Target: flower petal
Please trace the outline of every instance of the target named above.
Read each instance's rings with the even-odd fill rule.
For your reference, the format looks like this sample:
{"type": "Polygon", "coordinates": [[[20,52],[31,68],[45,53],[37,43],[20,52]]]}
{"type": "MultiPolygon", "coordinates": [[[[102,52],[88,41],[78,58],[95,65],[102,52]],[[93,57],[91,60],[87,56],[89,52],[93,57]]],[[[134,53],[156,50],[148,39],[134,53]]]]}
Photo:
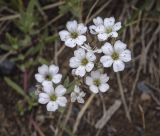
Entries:
{"type": "Polygon", "coordinates": [[[113,58],[112,60],[111,56],[105,56],[107,55],[103,56],[100,58],[100,62],[102,63],[104,67],[111,67],[111,66],[113,62],[113,58]]]}
{"type": "Polygon", "coordinates": [[[79,93],[80,91],[80,90],[79,86],[75,85],[74,90],[74,92],[79,93]]]}
{"type": "Polygon", "coordinates": [[[106,75],[108,74],[101,74],[100,79],[101,83],[106,83],[109,79],[110,78],[106,75]]]}
{"type": "Polygon", "coordinates": [[[56,102],[50,101],[47,105],[47,111],[56,111],[58,108],[58,104],[56,102]]]}
{"type": "Polygon", "coordinates": [[[50,99],[49,100],[49,96],[45,93],[40,93],[39,96],[38,102],[42,104],[44,104],[48,103],[50,99]]]}
{"type": "Polygon", "coordinates": [[[115,62],[114,60],[113,67],[114,72],[123,71],[125,67],[125,65],[122,61],[118,60],[116,60],[115,62]]]}
{"type": "Polygon", "coordinates": [[[61,81],[62,77],[62,75],[61,74],[57,74],[53,76],[52,79],[53,83],[57,84],[58,83],[61,81]]]}
{"type": "Polygon", "coordinates": [[[92,84],[89,88],[91,92],[92,91],[94,93],[98,93],[99,91],[97,86],[93,85],[92,84]]]}
{"type": "Polygon", "coordinates": [[[91,77],[87,76],[85,82],[86,84],[90,86],[91,85],[93,85],[93,79],[91,77]]]}
{"type": "Polygon", "coordinates": [[[110,43],[106,42],[102,47],[103,48],[101,48],[103,53],[107,55],[112,55],[113,51],[113,47],[110,43]]]}
{"type": "Polygon", "coordinates": [[[86,25],[85,27],[84,24],[80,23],[79,25],[78,23],[78,29],[77,29],[79,34],[83,34],[86,33],[87,29],[86,25]]]}
{"type": "Polygon", "coordinates": [[[48,94],[53,94],[54,93],[54,89],[51,81],[44,81],[42,84],[44,92],[46,92],[48,94]]]}
{"type": "Polygon", "coordinates": [[[77,31],[77,27],[78,25],[76,20],[72,20],[74,21],[68,21],[66,25],[66,26],[70,33],[71,32],[76,32],[77,31]]]}
{"type": "Polygon", "coordinates": [[[131,60],[131,51],[127,49],[128,50],[123,51],[120,55],[120,59],[125,62],[127,62],[131,60]]]}
{"type": "Polygon", "coordinates": [[[58,104],[59,105],[62,107],[65,107],[67,102],[67,99],[65,97],[61,96],[62,97],[58,97],[56,101],[58,104]]]}
{"type": "Polygon", "coordinates": [[[82,45],[86,40],[86,36],[82,35],[81,35],[77,37],[76,40],[77,45],[82,45]]]}
{"type": "Polygon", "coordinates": [[[75,47],[76,45],[76,39],[68,38],[70,39],[68,39],[65,41],[65,45],[71,48],[75,47]]]}
{"type": "Polygon", "coordinates": [[[108,39],[108,35],[105,33],[102,33],[98,34],[98,40],[100,41],[104,41],[108,39]]]}
{"type": "Polygon", "coordinates": [[[86,58],[90,61],[95,61],[96,59],[96,57],[93,52],[89,51],[86,53],[86,58]]]}
{"type": "Polygon", "coordinates": [[[66,87],[65,89],[63,85],[59,85],[55,88],[55,92],[56,96],[61,96],[65,94],[66,92],[66,87]]]}
{"type": "Polygon", "coordinates": [[[106,84],[102,84],[99,86],[99,90],[102,92],[106,92],[109,88],[109,85],[105,83],[106,84]]]}
{"type": "Polygon", "coordinates": [[[109,33],[110,37],[116,37],[114,38],[118,37],[118,33],[116,32],[113,32],[109,33]]]}
{"type": "Polygon", "coordinates": [[[91,73],[91,77],[94,78],[92,79],[99,78],[101,74],[100,75],[100,71],[96,70],[97,71],[92,71],[91,73]]]}
{"type": "Polygon", "coordinates": [[[80,64],[80,60],[78,58],[74,57],[73,57],[69,60],[69,64],[71,68],[77,68],[80,64]]]}
{"type": "Polygon", "coordinates": [[[48,74],[48,66],[44,64],[42,66],[38,67],[38,72],[43,75],[44,75],[48,74]]]}
{"type": "Polygon", "coordinates": [[[72,92],[71,95],[71,102],[75,102],[77,98],[77,96],[75,92],[72,92]]]}
{"type": "Polygon", "coordinates": [[[112,27],[113,26],[115,22],[115,18],[113,17],[109,17],[111,18],[106,18],[104,19],[104,23],[105,27],[112,27]]]}
{"type": "Polygon", "coordinates": [[[84,49],[80,48],[79,49],[74,51],[75,58],[76,56],[79,60],[80,59],[84,58],[86,54],[84,49]]]}
{"type": "Polygon", "coordinates": [[[97,34],[96,30],[96,26],[94,25],[90,25],[92,26],[89,26],[90,33],[93,34],[97,34]]]}
{"type": "Polygon", "coordinates": [[[68,31],[64,30],[63,30],[59,32],[60,38],[62,41],[66,41],[70,36],[70,33],[68,31]]]}
{"type": "Polygon", "coordinates": [[[93,62],[89,62],[85,67],[87,68],[85,68],[87,72],[90,72],[93,68],[94,67],[94,63],[93,62]]]}
{"type": "Polygon", "coordinates": [[[99,17],[94,18],[93,21],[95,25],[103,25],[103,19],[102,18],[98,16],[99,17]]]}
{"type": "Polygon", "coordinates": [[[119,53],[123,52],[126,48],[127,45],[119,40],[115,42],[114,47],[115,51],[119,53]]]}
{"type": "Polygon", "coordinates": [[[121,29],[121,22],[116,22],[118,23],[115,23],[113,27],[113,31],[117,31],[121,29]]]}
{"type": "Polygon", "coordinates": [[[55,65],[50,65],[49,68],[49,73],[52,75],[54,75],[58,73],[59,69],[59,67],[55,65]]]}
{"type": "Polygon", "coordinates": [[[85,74],[86,73],[85,68],[84,66],[80,66],[76,69],[75,74],[81,77],[83,77],[85,74]]]}
{"type": "Polygon", "coordinates": [[[77,99],[78,103],[84,103],[84,99],[83,98],[78,96],[77,99]]]}
{"type": "Polygon", "coordinates": [[[95,30],[97,33],[105,33],[105,27],[102,25],[100,25],[96,27],[95,30]]]}
{"type": "Polygon", "coordinates": [[[38,81],[36,82],[42,83],[45,79],[44,75],[42,75],[38,73],[39,74],[35,74],[35,79],[38,81]]]}

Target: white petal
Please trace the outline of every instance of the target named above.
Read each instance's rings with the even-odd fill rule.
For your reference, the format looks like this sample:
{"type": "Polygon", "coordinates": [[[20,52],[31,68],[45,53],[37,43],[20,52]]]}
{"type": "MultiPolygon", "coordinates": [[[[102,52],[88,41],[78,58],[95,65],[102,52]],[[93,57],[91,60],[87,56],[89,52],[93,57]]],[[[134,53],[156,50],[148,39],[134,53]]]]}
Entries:
{"type": "Polygon", "coordinates": [[[106,92],[109,88],[109,85],[107,84],[102,84],[99,86],[99,90],[102,92],[106,92]]]}
{"type": "Polygon", "coordinates": [[[83,77],[85,74],[86,73],[85,68],[84,66],[80,66],[76,69],[75,74],[81,76],[79,77],[83,77]]]}
{"type": "Polygon", "coordinates": [[[86,67],[86,71],[89,72],[93,69],[94,65],[94,63],[93,62],[89,62],[85,67],[86,67]]]}
{"type": "Polygon", "coordinates": [[[80,90],[79,86],[75,85],[74,90],[74,92],[79,93],[80,91],[80,90]]]}
{"type": "Polygon", "coordinates": [[[44,93],[40,93],[39,96],[38,102],[42,104],[44,104],[48,103],[50,99],[48,94],[44,93]]]}
{"type": "Polygon", "coordinates": [[[109,79],[110,78],[106,75],[108,74],[101,74],[100,79],[101,83],[106,83],[109,79]]]}
{"type": "Polygon", "coordinates": [[[105,27],[102,25],[100,25],[96,27],[95,30],[97,33],[105,33],[105,27]]]}
{"type": "Polygon", "coordinates": [[[82,97],[83,97],[87,94],[83,92],[83,91],[81,92],[80,92],[79,96],[82,97]]]}
{"type": "Polygon", "coordinates": [[[104,19],[104,23],[105,27],[109,27],[113,26],[115,22],[115,18],[113,17],[109,17],[111,18],[106,18],[104,19]]]}
{"type": "Polygon", "coordinates": [[[126,48],[127,45],[119,40],[115,42],[114,47],[115,51],[119,53],[123,52],[126,48]]]}
{"type": "Polygon", "coordinates": [[[86,53],[86,58],[90,61],[95,61],[96,59],[96,57],[93,52],[90,51],[86,53]]]}
{"type": "Polygon", "coordinates": [[[76,57],[72,57],[69,62],[70,67],[73,68],[77,68],[80,64],[80,60],[77,58],[76,57]]]}
{"type": "Polygon", "coordinates": [[[77,98],[77,96],[75,92],[72,92],[71,95],[71,102],[75,102],[77,98]]]}
{"type": "Polygon", "coordinates": [[[127,62],[131,60],[131,51],[130,50],[127,50],[123,51],[120,55],[120,59],[125,62],[127,62]]]}
{"type": "Polygon", "coordinates": [[[75,58],[76,57],[79,59],[85,58],[85,56],[86,54],[84,49],[80,48],[79,49],[74,51],[75,58]]]}
{"type": "Polygon", "coordinates": [[[118,60],[116,60],[115,62],[114,60],[113,67],[114,72],[123,71],[125,67],[125,65],[122,61],[118,60]]]}
{"type": "Polygon", "coordinates": [[[108,39],[108,35],[105,33],[102,33],[98,34],[98,40],[100,41],[104,41],[108,39]]]}
{"type": "Polygon", "coordinates": [[[65,45],[71,48],[75,47],[76,45],[76,39],[68,38],[70,39],[68,39],[65,41],[65,45]]]}
{"type": "Polygon", "coordinates": [[[76,69],[72,69],[71,75],[72,74],[74,77],[75,75],[75,73],[76,69]]]}
{"type": "Polygon", "coordinates": [[[95,25],[91,25],[90,27],[89,25],[90,33],[93,34],[97,34],[96,30],[96,26],[95,25]]]}
{"type": "Polygon", "coordinates": [[[46,93],[40,93],[39,96],[41,98],[49,99],[49,95],[46,93]]]}
{"type": "Polygon", "coordinates": [[[94,78],[92,79],[99,78],[101,74],[100,75],[100,71],[96,70],[97,71],[92,71],[91,73],[91,77],[94,78]]]}
{"type": "Polygon", "coordinates": [[[35,74],[35,79],[38,81],[36,82],[42,83],[45,79],[44,75],[42,75],[38,73],[39,74],[35,74]]]}
{"type": "Polygon", "coordinates": [[[99,91],[97,86],[93,85],[92,84],[89,88],[91,92],[92,91],[94,93],[98,93],[99,91]]]}
{"type": "Polygon", "coordinates": [[[93,79],[91,77],[87,76],[85,82],[86,84],[90,86],[91,85],[93,85],[93,79]]]}
{"type": "Polygon", "coordinates": [[[44,104],[48,103],[50,99],[46,98],[39,98],[38,101],[39,103],[44,104]]]}
{"type": "Polygon", "coordinates": [[[77,22],[76,20],[73,21],[68,21],[66,25],[66,26],[70,33],[71,32],[76,32],[77,30],[77,25],[78,27],[77,22]]]}
{"type": "Polygon", "coordinates": [[[83,25],[85,24],[80,23],[82,24],[78,24],[78,32],[79,34],[83,34],[87,31],[87,27],[85,26],[83,25]]]}
{"type": "Polygon", "coordinates": [[[105,46],[101,46],[103,47],[101,48],[103,53],[107,55],[112,55],[113,51],[113,46],[109,43],[107,42],[103,45],[105,46]]]}
{"type": "Polygon", "coordinates": [[[99,17],[94,18],[93,21],[95,25],[103,25],[103,19],[102,18],[98,16],[99,17]]]}
{"type": "Polygon", "coordinates": [[[47,111],[56,111],[58,108],[58,104],[56,102],[50,101],[47,105],[47,111]]]}
{"type": "Polygon", "coordinates": [[[110,37],[116,37],[114,38],[118,37],[118,33],[116,32],[112,32],[108,35],[110,35],[110,37]]]}
{"type": "Polygon", "coordinates": [[[64,30],[63,30],[59,32],[60,38],[62,41],[66,41],[70,36],[70,33],[68,31],[64,30]]]}
{"type": "Polygon", "coordinates": [[[44,75],[48,74],[48,66],[44,64],[42,66],[38,67],[38,72],[43,75],[44,75]]]}
{"type": "Polygon", "coordinates": [[[103,56],[100,58],[100,62],[102,63],[104,67],[111,67],[111,66],[113,62],[113,58],[112,60],[111,56],[105,56],[107,55],[103,56]]]}
{"type": "Polygon", "coordinates": [[[78,104],[79,103],[84,103],[84,99],[81,97],[77,97],[78,104]]]}
{"type": "Polygon", "coordinates": [[[86,40],[86,36],[82,35],[81,35],[77,37],[76,40],[76,44],[78,45],[82,45],[86,40]]]}
{"type": "Polygon", "coordinates": [[[66,87],[65,89],[63,85],[59,85],[55,88],[55,92],[56,96],[61,96],[65,94],[66,92],[66,87]]]}
{"type": "Polygon", "coordinates": [[[115,23],[113,27],[113,31],[119,31],[117,30],[121,29],[121,22],[116,22],[118,23],[115,23]]]}
{"type": "Polygon", "coordinates": [[[59,105],[62,107],[65,107],[67,102],[67,99],[65,97],[61,96],[62,97],[58,97],[56,101],[58,104],[59,105]]]}
{"type": "Polygon", "coordinates": [[[45,81],[42,83],[44,92],[46,92],[48,94],[53,94],[54,93],[54,89],[51,81],[45,81]]]}
{"type": "Polygon", "coordinates": [[[55,65],[50,65],[49,68],[49,73],[52,75],[54,75],[58,73],[59,69],[59,67],[55,65]]]}
{"type": "Polygon", "coordinates": [[[62,77],[62,75],[61,74],[57,74],[53,76],[52,79],[53,83],[57,84],[58,83],[61,81],[62,77]]]}

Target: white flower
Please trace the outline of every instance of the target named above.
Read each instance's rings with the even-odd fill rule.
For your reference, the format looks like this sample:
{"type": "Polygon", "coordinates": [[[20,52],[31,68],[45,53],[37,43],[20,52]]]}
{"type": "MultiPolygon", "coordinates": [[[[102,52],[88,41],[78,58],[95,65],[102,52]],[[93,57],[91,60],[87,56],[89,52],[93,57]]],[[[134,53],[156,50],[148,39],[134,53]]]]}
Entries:
{"type": "Polygon", "coordinates": [[[101,74],[100,71],[96,70],[98,71],[93,71],[91,72],[91,76],[87,76],[86,79],[86,83],[89,87],[90,90],[94,93],[98,93],[99,91],[101,92],[105,92],[109,89],[109,85],[106,83],[109,79],[110,78],[106,75],[108,74],[101,74]]]}
{"type": "Polygon", "coordinates": [[[58,85],[54,90],[52,82],[45,82],[41,85],[43,85],[43,88],[44,92],[39,94],[39,97],[38,102],[42,104],[47,104],[47,111],[55,111],[60,107],[58,106],[62,107],[65,107],[67,102],[67,101],[66,97],[62,96],[65,94],[66,90],[63,85],[58,85]]]}
{"type": "Polygon", "coordinates": [[[48,81],[52,82],[56,84],[60,82],[62,77],[62,76],[63,75],[59,74],[58,75],[59,67],[55,65],[51,65],[48,67],[47,65],[43,65],[39,67],[38,68],[38,72],[40,73],[35,74],[35,78],[39,83],[43,83],[44,81],[48,81]]]}
{"type": "Polygon", "coordinates": [[[69,62],[70,67],[75,69],[74,72],[75,75],[82,77],[85,75],[86,71],[89,72],[93,69],[94,65],[94,61],[96,60],[96,55],[95,57],[94,53],[90,52],[85,52],[85,50],[81,48],[78,48],[80,49],[74,51],[74,58],[73,56],[70,60],[70,64],[69,62]]]}
{"type": "Polygon", "coordinates": [[[84,98],[86,94],[82,91],[81,92],[79,86],[75,85],[74,91],[71,93],[71,102],[73,102],[77,101],[79,103],[84,103],[84,101],[83,96],[84,98]]]}
{"type": "Polygon", "coordinates": [[[119,40],[115,42],[114,46],[113,47],[110,43],[106,42],[102,48],[102,50],[105,55],[101,57],[100,61],[103,65],[105,67],[111,67],[113,63],[113,68],[114,72],[123,71],[125,67],[124,61],[125,62],[127,62],[131,60],[131,54],[130,50],[126,49],[126,44],[125,44],[119,40]]]}
{"type": "Polygon", "coordinates": [[[81,24],[77,24],[77,21],[73,20],[75,21],[68,21],[66,25],[66,26],[68,30],[67,32],[67,30],[63,30],[59,32],[59,33],[61,40],[65,42],[65,45],[72,48],[76,46],[77,45],[82,45],[86,40],[86,36],[82,34],[86,33],[87,29],[86,25],[85,27],[84,24],[80,23],[81,24]]]}
{"type": "Polygon", "coordinates": [[[108,39],[110,37],[118,37],[118,33],[117,32],[121,27],[121,22],[119,22],[115,23],[115,18],[113,17],[109,17],[111,18],[105,18],[103,22],[102,19],[98,18],[100,19],[96,19],[96,20],[100,20],[95,23],[95,21],[93,20],[95,24],[93,28],[93,26],[91,27],[90,28],[91,33],[93,34],[97,34],[99,41],[104,41],[108,39]]]}

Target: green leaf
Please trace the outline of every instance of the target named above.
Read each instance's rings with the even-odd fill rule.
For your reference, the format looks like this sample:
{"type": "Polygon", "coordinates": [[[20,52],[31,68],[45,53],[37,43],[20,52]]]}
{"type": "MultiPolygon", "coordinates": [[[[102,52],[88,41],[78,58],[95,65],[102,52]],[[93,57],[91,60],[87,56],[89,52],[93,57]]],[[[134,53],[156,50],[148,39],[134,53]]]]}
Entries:
{"type": "Polygon", "coordinates": [[[7,77],[4,78],[4,79],[7,84],[14,90],[16,91],[16,93],[20,94],[22,96],[29,102],[30,101],[29,97],[25,94],[24,90],[17,84],[9,78],[7,77]]]}

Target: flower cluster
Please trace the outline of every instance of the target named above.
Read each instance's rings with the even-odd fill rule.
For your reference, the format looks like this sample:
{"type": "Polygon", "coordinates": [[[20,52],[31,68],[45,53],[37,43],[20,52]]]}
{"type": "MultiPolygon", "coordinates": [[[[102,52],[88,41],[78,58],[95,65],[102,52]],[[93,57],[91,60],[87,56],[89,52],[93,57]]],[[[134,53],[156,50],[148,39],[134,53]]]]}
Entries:
{"type": "MultiPolygon", "coordinates": [[[[89,26],[88,28],[82,23],[78,23],[76,20],[67,22],[66,26],[66,30],[59,31],[60,40],[61,39],[67,47],[74,48],[74,56],[70,58],[69,63],[70,68],[72,68],[72,74],[74,78],[75,83],[72,91],[70,95],[70,101],[73,102],[83,103],[85,102],[84,98],[87,92],[82,91],[82,88],[86,88],[86,84],[92,93],[103,93],[109,90],[109,83],[108,85],[109,76],[105,73],[105,69],[113,66],[113,71],[116,72],[123,71],[125,67],[125,62],[129,62],[131,59],[131,52],[127,49],[127,45],[121,41],[117,40],[118,36],[118,32],[121,28],[121,22],[115,22],[115,18],[113,17],[102,19],[101,17],[97,17],[92,20],[94,24],[89,26]]],[[[67,103],[67,99],[64,95],[66,94],[67,90],[61,83],[62,75],[58,73],[59,67],[55,65],[46,66],[48,65],[43,65],[38,68],[38,74],[34,74],[36,79],[42,86],[42,91],[39,95],[39,103],[43,104],[47,104],[47,111],[56,111],[60,107],[65,107],[67,103]]]]}

